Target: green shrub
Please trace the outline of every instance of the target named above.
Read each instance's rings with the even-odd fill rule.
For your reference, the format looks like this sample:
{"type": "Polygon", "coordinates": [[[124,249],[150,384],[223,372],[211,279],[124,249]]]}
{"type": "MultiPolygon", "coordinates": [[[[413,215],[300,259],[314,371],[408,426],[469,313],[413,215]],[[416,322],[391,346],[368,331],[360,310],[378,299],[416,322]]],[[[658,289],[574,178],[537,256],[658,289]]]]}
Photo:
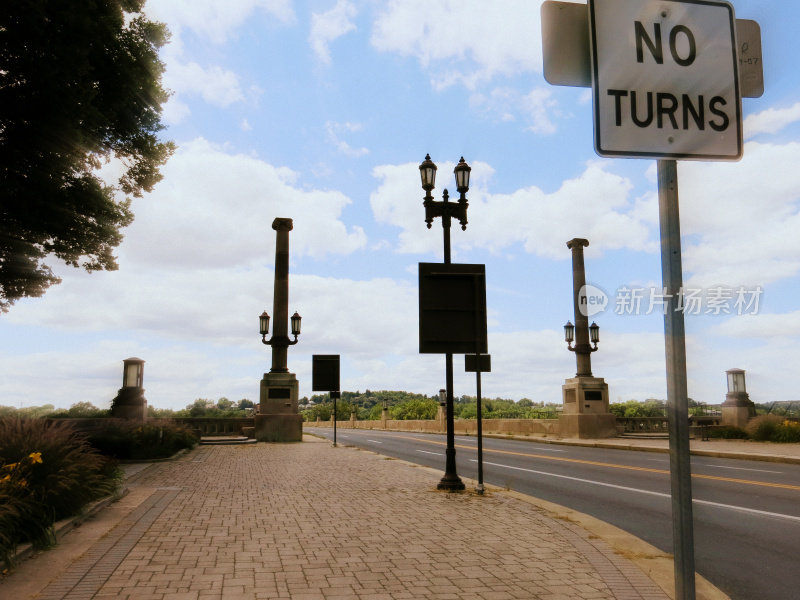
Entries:
{"type": "Polygon", "coordinates": [[[771,441],[783,421],[783,418],[773,415],[759,415],[750,420],[746,426],[746,430],[750,438],[757,441],[771,441]]]}
{"type": "Polygon", "coordinates": [[[119,472],[115,461],[101,455],[89,445],[84,435],[76,433],[69,422],[48,422],[44,419],[22,419],[15,417],[0,418],[0,554],[6,560],[17,544],[29,541],[41,547],[52,540],[52,526],[57,520],[77,514],[89,502],[113,492],[119,484],[119,472]]]}
{"type": "Polygon", "coordinates": [[[89,440],[92,445],[105,455],[127,460],[165,458],[171,456],[178,451],[185,448],[193,448],[197,442],[196,437],[187,426],[171,421],[160,421],[156,423],[135,423],[123,420],[109,420],[89,435],[89,440]]]}
{"type": "Polygon", "coordinates": [[[771,441],[782,443],[795,443],[800,442],[800,423],[786,420],[781,423],[776,429],[772,436],[771,441]]]}
{"type": "Polygon", "coordinates": [[[746,431],[738,427],[726,425],[726,426],[713,427],[709,429],[709,437],[719,439],[747,439],[748,435],[746,431]]]}

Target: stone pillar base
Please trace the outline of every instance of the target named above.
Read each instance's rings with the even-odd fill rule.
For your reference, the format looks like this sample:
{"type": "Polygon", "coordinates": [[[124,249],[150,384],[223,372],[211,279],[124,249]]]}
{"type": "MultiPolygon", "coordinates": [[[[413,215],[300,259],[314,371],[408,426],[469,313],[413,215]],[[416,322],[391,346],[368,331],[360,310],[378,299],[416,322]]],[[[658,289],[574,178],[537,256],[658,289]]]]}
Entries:
{"type": "Polygon", "coordinates": [[[751,417],[751,408],[747,406],[726,406],[724,403],[721,407],[721,413],[722,417],[721,422],[722,425],[733,426],[739,428],[744,428],[751,417]]]}
{"type": "Polygon", "coordinates": [[[262,442],[302,442],[302,417],[298,411],[298,394],[299,384],[294,373],[270,373],[264,374],[260,387],[260,395],[259,412],[254,416],[255,424],[255,440],[262,442]]]}
{"type": "Polygon", "coordinates": [[[255,424],[254,431],[256,440],[260,442],[298,442],[302,441],[302,426],[303,420],[301,415],[283,414],[257,414],[254,418],[255,424]]]}
{"type": "Polygon", "coordinates": [[[566,380],[562,387],[563,399],[563,411],[559,418],[559,436],[566,438],[608,438],[617,436],[616,423],[616,417],[609,412],[608,386],[602,378],[581,376],[566,380]]]}
{"type": "Polygon", "coordinates": [[[617,433],[615,415],[610,414],[564,414],[560,415],[558,420],[560,437],[566,438],[597,439],[616,437],[617,433]]]}
{"type": "Polygon", "coordinates": [[[144,396],[144,389],[135,387],[124,387],[119,390],[117,396],[113,399],[111,407],[111,417],[143,422],[147,420],[147,402],[144,396]]]}

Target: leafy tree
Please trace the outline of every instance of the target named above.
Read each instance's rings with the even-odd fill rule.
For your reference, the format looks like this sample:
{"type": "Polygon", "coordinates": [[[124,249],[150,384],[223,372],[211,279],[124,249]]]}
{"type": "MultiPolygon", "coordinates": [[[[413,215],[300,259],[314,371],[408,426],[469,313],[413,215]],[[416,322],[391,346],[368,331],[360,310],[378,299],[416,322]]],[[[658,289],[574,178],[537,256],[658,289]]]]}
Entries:
{"type": "Polygon", "coordinates": [[[390,413],[392,419],[403,420],[411,420],[432,419],[436,417],[438,407],[438,403],[431,399],[412,399],[392,407],[390,413]]]}
{"type": "Polygon", "coordinates": [[[141,13],[145,0],[84,0],[75,3],[56,0],[5,1],[0,17],[0,311],[6,311],[19,298],[41,296],[48,287],[61,281],[43,261],[54,256],[70,265],[92,271],[117,269],[112,251],[122,240],[120,229],[132,223],[131,199],[116,195],[140,197],[162,179],[159,170],[174,150],[174,144],[159,141],[161,106],[169,97],[160,80],[164,68],[157,51],[169,39],[165,25],[147,20],[141,13]],[[95,171],[113,158],[118,159],[123,171],[115,187],[105,184],[95,171]]]}
{"type": "Polygon", "coordinates": [[[244,399],[239,400],[238,405],[238,409],[241,410],[251,409],[255,407],[254,402],[246,398],[244,399]]]}
{"type": "Polygon", "coordinates": [[[91,418],[110,416],[110,411],[106,409],[101,409],[93,405],[92,403],[84,401],[72,404],[69,409],[57,411],[48,416],[52,418],[91,418]]]}

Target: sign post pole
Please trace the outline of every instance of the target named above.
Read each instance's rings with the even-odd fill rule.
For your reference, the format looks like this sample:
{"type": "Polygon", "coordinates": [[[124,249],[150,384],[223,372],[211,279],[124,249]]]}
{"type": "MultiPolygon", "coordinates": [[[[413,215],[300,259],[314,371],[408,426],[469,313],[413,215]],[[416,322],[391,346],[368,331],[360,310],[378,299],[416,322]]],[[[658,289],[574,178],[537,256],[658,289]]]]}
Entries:
{"type": "Polygon", "coordinates": [[[675,598],[679,600],[695,600],[695,577],[691,478],[684,315],[683,309],[681,249],[677,173],[677,162],[673,160],[658,160],[659,208],[663,291],[665,299],[664,323],[668,405],[673,543],[675,586],[675,598]]]}

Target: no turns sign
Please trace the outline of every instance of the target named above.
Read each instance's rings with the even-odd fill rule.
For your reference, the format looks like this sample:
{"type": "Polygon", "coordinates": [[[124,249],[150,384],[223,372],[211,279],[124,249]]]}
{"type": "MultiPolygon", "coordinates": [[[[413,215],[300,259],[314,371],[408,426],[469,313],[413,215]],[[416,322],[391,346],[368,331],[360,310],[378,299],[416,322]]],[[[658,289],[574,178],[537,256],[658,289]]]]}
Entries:
{"type": "Polygon", "coordinates": [[[592,77],[596,152],[602,156],[675,159],[738,160],[742,154],[741,100],[739,82],[734,10],[729,2],[718,0],[589,0],[589,19],[592,54],[592,77]]]}

